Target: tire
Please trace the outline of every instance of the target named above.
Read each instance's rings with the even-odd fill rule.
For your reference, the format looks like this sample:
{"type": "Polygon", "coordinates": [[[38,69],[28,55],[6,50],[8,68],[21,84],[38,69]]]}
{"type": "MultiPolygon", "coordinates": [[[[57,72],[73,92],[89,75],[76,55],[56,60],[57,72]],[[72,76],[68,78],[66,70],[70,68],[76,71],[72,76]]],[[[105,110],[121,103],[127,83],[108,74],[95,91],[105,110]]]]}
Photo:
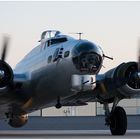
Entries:
{"type": "Polygon", "coordinates": [[[114,112],[112,112],[110,120],[111,121],[110,126],[110,130],[113,136],[114,135],[125,135],[127,128],[127,118],[125,110],[121,107],[120,108],[119,106],[115,108],[114,112]]]}

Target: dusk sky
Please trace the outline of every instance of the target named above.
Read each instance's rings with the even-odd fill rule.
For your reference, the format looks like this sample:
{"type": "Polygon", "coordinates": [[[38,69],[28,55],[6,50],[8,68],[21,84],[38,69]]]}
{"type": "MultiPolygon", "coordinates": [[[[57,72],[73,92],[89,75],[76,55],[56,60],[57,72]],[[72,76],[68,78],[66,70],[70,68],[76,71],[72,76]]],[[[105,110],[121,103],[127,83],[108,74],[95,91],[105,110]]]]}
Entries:
{"type": "MultiPolygon", "coordinates": [[[[41,33],[45,30],[50,29],[56,29],[61,31],[66,34],[71,35],[68,33],[78,32],[82,32],[85,34],[81,37],[96,43],[101,46],[105,54],[114,57],[113,61],[105,59],[104,64],[106,68],[102,68],[102,72],[114,67],[122,62],[133,61],[137,61],[137,55],[138,39],[140,36],[140,1],[132,2],[120,2],[122,1],[114,2],[94,2],[96,1],[84,2],[75,1],[67,2],[68,1],[56,2],[52,1],[52,2],[47,1],[41,2],[26,2],[28,1],[20,2],[4,2],[0,1],[0,43],[2,46],[2,37],[5,33],[10,35],[10,49],[8,54],[7,61],[13,68],[19,60],[20,60],[33,48],[37,45],[40,38],[41,33]]],[[[77,38],[77,35],[72,35],[72,36],[77,38]]]]}

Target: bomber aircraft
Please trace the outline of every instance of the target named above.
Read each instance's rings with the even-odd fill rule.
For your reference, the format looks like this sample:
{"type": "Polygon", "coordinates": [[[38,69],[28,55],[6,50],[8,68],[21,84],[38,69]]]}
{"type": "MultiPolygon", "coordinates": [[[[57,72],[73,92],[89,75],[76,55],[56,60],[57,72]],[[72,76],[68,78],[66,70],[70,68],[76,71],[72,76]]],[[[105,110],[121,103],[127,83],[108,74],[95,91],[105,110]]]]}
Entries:
{"type": "Polygon", "coordinates": [[[5,60],[7,52],[8,42],[9,42],[7,37],[4,38],[2,53],[0,61],[0,118],[8,120],[8,124],[13,127],[17,128],[22,126],[27,123],[28,118],[27,114],[37,110],[54,106],[59,109],[63,106],[79,106],[86,105],[90,102],[98,102],[104,105],[105,113],[105,124],[109,126],[112,135],[125,135],[127,128],[127,118],[125,110],[121,107],[117,106],[120,100],[128,98],[136,98],[140,97],[140,69],[139,62],[131,62],[123,63],[112,69],[108,71],[103,74],[99,74],[102,67],[104,58],[113,59],[110,57],[106,56],[100,46],[87,40],[79,38],[80,39],[75,39],[56,30],[47,30],[42,33],[39,41],[39,45],[30,52],[16,65],[15,69],[12,69],[9,64],[7,64],[5,60]],[[111,110],[108,106],[112,103],[111,110]]]}

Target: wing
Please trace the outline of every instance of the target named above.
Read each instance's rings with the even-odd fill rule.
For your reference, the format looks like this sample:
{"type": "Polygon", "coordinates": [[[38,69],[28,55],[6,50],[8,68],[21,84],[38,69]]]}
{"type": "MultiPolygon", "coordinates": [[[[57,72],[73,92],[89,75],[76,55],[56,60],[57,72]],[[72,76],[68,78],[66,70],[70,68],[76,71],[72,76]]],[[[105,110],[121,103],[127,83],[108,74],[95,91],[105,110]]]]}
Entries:
{"type": "Polygon", "coordinates": [[[20,105],[20,102],[23,103],[22,101],[23,101],[25,100],[21,100],[22,95],[19,99],[19,96],[17,96],[17,93],[21,95],[20,93],[21,87],[22,86],[29,81],[29,77],[26,73],[22,73],[20,74],[13,74],[13,80],[7,83],[7,85],[1,88],[0,89],[0,118],[5,118],[5,113],[8,112],[15,103],[20,105]]]}
{"type": "Polygon", "coordinates": [[[23,73],[17,74],[15,72],[14,76],[14,80],[13,78],[14,83],[15,83],[22,82],[20,83],[25,82],[29,80],[29,77],[27,73],[23,73]]]}
{"type": "Polygon", "coordinates": [[[97,89],[98,92],[101,92],[101,97],[109,96],[108,97],[114,97],[116,96],[122,98],[131,98],[140,97],[140,80],[138,70],[138,64],[135,62],[129,62],[127,63],[123,63],[116,67],[117,68],[112,69],[107,72],[102,76],[101,75],[97,75],[98,88],[97,89]]]}
{"type": "Polygon", "coordinates": [[[79,104],[76,102],[81,102],[83,106],[85,104],[86,106],[86,102],[92,102],[97,101],[101,103],[105,102],[109,103],[113,102],[116,97],[118,97],[120,100],[126,98],[140,98],[140,79],[138,75],[138,64],[135,62],[129,62],[127,63],[123,63],[116,67],[110,70],[103,74],[100,74],[96,75],[96,88],[95,88],[92,90],[84,91],[80,91],[78,94],[65,99],[63,102],[64,105],[68,105],[79,104]]]}

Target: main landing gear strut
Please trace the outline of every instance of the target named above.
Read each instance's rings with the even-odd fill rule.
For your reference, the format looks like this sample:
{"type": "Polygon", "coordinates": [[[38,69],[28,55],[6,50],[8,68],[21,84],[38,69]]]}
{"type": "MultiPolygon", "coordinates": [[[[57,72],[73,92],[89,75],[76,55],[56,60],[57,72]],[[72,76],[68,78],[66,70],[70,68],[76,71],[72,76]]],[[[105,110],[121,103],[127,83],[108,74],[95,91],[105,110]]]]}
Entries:
{"type": "Polygon", "coordinates": [[[105,124],[109,126],[110,126],[110,130],[113,136],[114,135],[124,135],[126,133],[127,127],[127,118],[125,110],[121,107],[117,106],[117,105],[119,101],[119,100],[117,97],[114,101],[113,106],[111,112],[109,109],[108,103],[104,103],[105,115],[106,116],[105,121],[106,123],[105,124]]]}

